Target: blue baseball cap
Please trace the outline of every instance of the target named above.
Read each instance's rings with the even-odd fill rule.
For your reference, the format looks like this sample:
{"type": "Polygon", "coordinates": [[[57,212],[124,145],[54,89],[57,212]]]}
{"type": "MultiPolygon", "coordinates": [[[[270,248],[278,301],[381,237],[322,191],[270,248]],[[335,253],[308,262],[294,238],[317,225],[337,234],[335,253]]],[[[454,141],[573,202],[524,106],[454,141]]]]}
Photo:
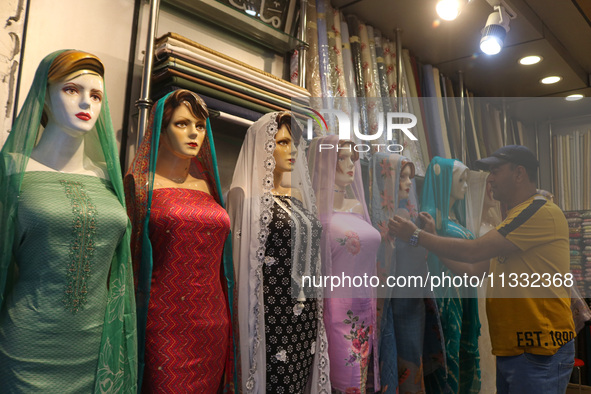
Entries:
{"type": "Polygon", "coordinates": [[[475,161],[476,168],[483,170],[488,170],[493,166],[501,165],[507,163],[511,163],[522,166],[526,168],[535,170],[540,165],[533,152],[526,147],[521,145],[508,145],[503,147],[502,147],[496,151],[489,157],[475,161]]]}

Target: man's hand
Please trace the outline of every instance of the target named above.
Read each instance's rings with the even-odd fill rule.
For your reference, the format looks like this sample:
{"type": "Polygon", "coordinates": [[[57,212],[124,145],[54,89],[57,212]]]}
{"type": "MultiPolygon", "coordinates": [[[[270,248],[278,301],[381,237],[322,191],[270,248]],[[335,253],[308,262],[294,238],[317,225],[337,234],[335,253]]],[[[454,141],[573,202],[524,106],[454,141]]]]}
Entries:
{"type": "Polygon", "coordinates": [[[425,212],[420,212],[419,214],[419,218],[420,218],[422,223],[423,223],[422,229],[427,232],[432,234],[436,234],[436,231],[435,222],[433,218],[429,213],[425,212]]]}
{"type": "Polygon", "coordinates": [[[409,242],[411,236],[417,228],[417,227],[412,221],[405,219],[397,215],[390,219],[388,225],[390,234],[406,242],[409,242]]]}

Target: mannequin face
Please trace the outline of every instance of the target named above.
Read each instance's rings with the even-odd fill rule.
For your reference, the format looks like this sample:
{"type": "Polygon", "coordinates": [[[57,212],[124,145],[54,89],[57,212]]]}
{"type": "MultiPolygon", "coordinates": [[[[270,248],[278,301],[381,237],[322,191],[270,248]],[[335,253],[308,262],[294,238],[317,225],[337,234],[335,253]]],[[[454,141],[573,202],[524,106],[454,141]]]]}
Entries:
{"type": "Polygon", "coordinates": [[[467,190],[468,185],[467,184],[468,168],[461,164],[457,162],[454,165],[452,182],[451,193],[451,197],[456,200],[460,200],[464,199],[465,194],[467,190]]]}
{"type": "Polygon", "coordinates": [[[175,155],[181,158],[194,158],[199,152],[203,143],[206,133],[206,118],[198,118],[193,115],[186,104],[182,103],[173,112],[170,122],[162,136],[161,140],[161,148],[168,149],[175,155]]]}
{"type": "Polygon", "coordinates": [[[275,172],[291,172],[294,168],[297,152],[293,143],[291,135],[286,125],[282,125],[279,129],[275,136],[276,145],[273,156],[275,160],[275,172]]]}
{"type": "Polygon", "coordinates": [[[103,78],[95,73],[90,73],[83,71],[78,71],[68,75],[61,81],[55,82],[49,85],[48,90],[48,99],[46,103],[46,110],[48,117],[48,124],[52,123],[56,124],[70,135],[75,136],[83,135],[93,128],[100,114],[104,92],[103,83],[103,78]]]}
{"type": "Polygon", "coordinates": [[[355,167],[353,158],[352,145],[347,145],[338,151],[337,164],[335,178],[335,185],[343,188],[353,183],[355,172],[355,167]],[[352,149],[347,149],[347,146],[350,148],[352,149]]]}
{"type": "Polygon", "coordinates": [[[412,185],[411,176],[411,169],[410,165],[405,165],[403,169],[400,174],[399,187],[398,196],[400,197],[397,199],[402,200],[409,198],[410,189],[412,185]]]}

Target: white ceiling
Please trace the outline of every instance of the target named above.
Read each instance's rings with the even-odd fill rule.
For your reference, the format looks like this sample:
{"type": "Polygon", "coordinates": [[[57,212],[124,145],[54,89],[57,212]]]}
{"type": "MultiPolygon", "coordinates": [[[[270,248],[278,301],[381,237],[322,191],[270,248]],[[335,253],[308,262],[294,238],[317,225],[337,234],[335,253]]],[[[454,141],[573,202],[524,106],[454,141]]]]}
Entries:
{"type": "Polygon", "coordinates": [[[493,8],[484,0],[472,0],[455,21],[437,23],[438,17],[435,10],[436,0],[333,0],[332,4],[347,14],[355,14],[367,23],[381,30],[384,35],[394,39],[396,27],[402,29],[402,46],[410,50],[420,62],[438,67],[442,73],[458,81],[458,71],[464,71],[464,85],[479,97],[518,97],[565,96],[572,93],[583,93],[590,98],[589,77],[591,70],[591,26],[584,12],[591,10],[588,0],[507,0],[508,4],[517,12],[517,18],[511,21],[504,48],[498,55],[490,56],[483,54],[479,48],[480,32],[493,8]],[[520,57],[535,54],[543,56],[543,61],[534,66],[523,66],[517,63],[520,57]],[[541,85],[538,80],[549,75],[562,75],[562,81],[552,85],[541,85]]]}

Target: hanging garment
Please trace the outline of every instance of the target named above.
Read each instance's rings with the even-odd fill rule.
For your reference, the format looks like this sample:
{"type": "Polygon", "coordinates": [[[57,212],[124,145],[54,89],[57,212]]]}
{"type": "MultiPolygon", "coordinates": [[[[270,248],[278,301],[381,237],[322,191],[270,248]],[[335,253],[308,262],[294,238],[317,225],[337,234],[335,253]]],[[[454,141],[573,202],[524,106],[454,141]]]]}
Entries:
{"type": "MultiPolygon", "coordinates": [[[[273,155],[276,145],[275,139],[278,129],[277,119],[280,113],[270,113],[263,116],[248,129],[236,166],[228,197],[233,239],[233,259],[235,266],[238,302],[237,319],[240,334],[241,382],[242,391],[249,393],[280,392],[331,393],[326,335],[324,326],[322,293],[320,288],[302,286],[303,276],[318,276],[320,271],[317,240],[320,230],[316,217],[315,199],[312,192],[306,164],[304,138],[296,136],[298,154],[293,170],[285,180],[294,192],[291,197],[273,196],[275,161],[273,155]]],[[[296,126],[292,118],[292,138],[296,126]]]]}
{"type": "MultiPolygon", "coordinates": [[[[323,227],[321,247],[323,275],[329,277],[376,275],[376,255],[380,242],[380,233],[371,226],[363,192],[360,163],[356,160],[353,184],[349,186],[345,197],[357,200],[361,206],[363,213],[333,211],[333,206],[336,168],[338,155],[336,149],[319,151],[320,144],[338,145],[338,136],[332,135],[313,140],[309,150],[309,160],[312,177],[312,185],[318,202],[319,214],[323,227]]],[[[333,289],[325,288],[325,302],[324,321],[327,328],[328,346],[331,364],[330,379],[333,388],[345,392],[358,390],[362,393],[373,384],[374,390],[379,390],[378,352],[376,346],[376,293],[374,288],[362,286],[343,286],[333,289]],[[368,382],[368,372],[373,359],[374,382],[368,382]]]]}
{"type": "Polygon", "coordinates": [[[125,178],[129,215],[132,221],[132,249],[138,299],[138,315],[140,378],[143,392],[167,392],[180,390],[188,392],[210,392],[222,387],[224,392],[233,392],[236,381],[234,362],[235,356],[233,335],[230,325],[233,302],[233,272],[230,258],[223,253],[229,230],[229,218],[224,210],[212,132],[207,119],[207,133],[197,156],[191,160],[190,173],[193,177],[206,180],[212,195],[201,191],[176,188],[154,189],[154,178],[164,110],[168,95],[158,101],[153,108],[144,138],[125,178]]]}
{"type": "Polygon", "coordinates": [[[30,90],[1,153],[0,168],[0,322],[0,380],[3,392],[30,392],[35,389],[44,392],[100,392],[108,390],[132,393],[136,391],[137,351],[136,322],[132,272],[129,262],[129,234],[127,220],[122,214],[126,210],[116,142],[105,92],[103,96],[101,111],[94,128],[84,137],[84,158],[103,170],[109,180],[87,175],[40,171],[26,172],[27,164],[38,136],[46,95],[49,68],[62,50],[45,57],[38,67],[30,90]]]}
{"type": "Polygon", "coordinates": [[[383,393],[410,392],[425,392],[424,377],[439,369],[445,370],[445,352],[437,305],[433,293],[419,285],[398,288],[387,286],[387,277],[403,278],[409,281],[411,277],[427,278],[427,251],[421,247],[413,247],[399,239],[389,236],[388,220],[395,215],[400,215],[416,222],[418,217],[418,201],[413,183],[407,199],[399,199],[400,175],[403,169],[408,166],[411,170],[411,178],[414,177],[414,165],[406,158],[397,154],[375,153],[370,161],[371,191],[371,211],[372,223],[381,234],[382,240],[378,253],[378,270],[381,281],[386,284],[384,288],[378,288],[378,309],[381,313],[379,324],[379,344],[381,388],[383,393]]]}
{"type": "MultiPolygon", "coordinates": [[[[451,287],[439,288],[435,292],[440,313],[445,343],[447,371],[437,371],[426,379],[426,385],[428,392],[443,392],[448,389],[455,393],[475,393],[480,391],[480,376],[478,342],[480,324],[478,317],[478,302],[474,289],[451,287]]],[[[454,164],[457,160],[445,159],[435,156],[431,162],[427,170],[421,198],[421,209],[429,213],[435,220],[437,234],[441,236],[468,239],[474,239],[473,234],[465,227],[466,221],[465,200],[457,200],[450,211],[450,203],[454,164]],[[457,222],[449,218],[450,212],[454,214],[457,222]]],[[[428,259],[429,270],[432,276],[444,273],[449,276],[455,276],[439,259],[435,254],[429,252],[428,259]]]]}

